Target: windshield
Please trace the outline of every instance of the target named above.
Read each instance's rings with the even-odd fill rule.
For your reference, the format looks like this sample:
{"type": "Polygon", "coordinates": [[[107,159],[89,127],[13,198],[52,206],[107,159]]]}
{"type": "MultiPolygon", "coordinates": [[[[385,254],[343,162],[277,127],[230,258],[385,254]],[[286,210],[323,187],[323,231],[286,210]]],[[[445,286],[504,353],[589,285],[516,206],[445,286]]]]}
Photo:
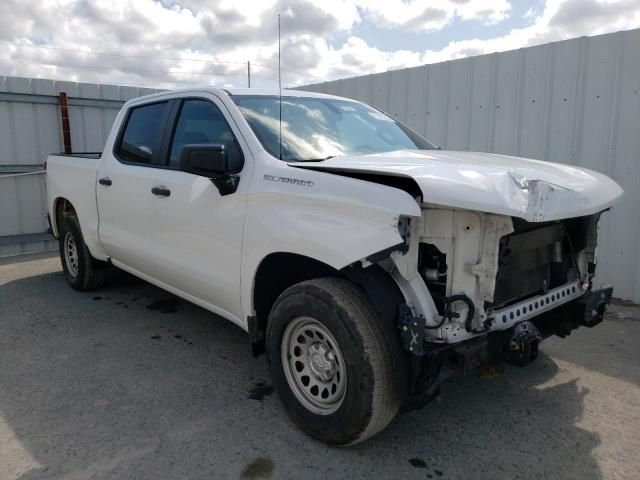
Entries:
{"type": "Polygon", "coordinates": [[[387,115],[367,105],[353,101],[310,97],[282,97],[282,147],[279,142],[280,132],[279,117],[280,113],[279,96],[261,96],[241,95],[231,97],[266,150],[272,155],[287,161],[304,161],[321,160],[335,156],[350,154],[371,154],[403,149],[419,150],[434,149],[433,145],[405,126],[397,122],[387,115]]]}

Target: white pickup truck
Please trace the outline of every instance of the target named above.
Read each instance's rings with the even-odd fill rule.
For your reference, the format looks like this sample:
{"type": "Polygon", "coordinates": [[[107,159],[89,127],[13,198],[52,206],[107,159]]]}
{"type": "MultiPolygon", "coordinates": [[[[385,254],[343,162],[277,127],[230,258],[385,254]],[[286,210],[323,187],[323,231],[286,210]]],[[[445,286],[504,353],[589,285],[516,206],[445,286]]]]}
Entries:
{"type": "Polygon", "coordinates": [[[599,217],[621,197],[622,189],[607,176],[583,168],[493,154],[441,150],[379,110],[349,99],[304,92],[201,88],[156,94],[128,101],[118,114],[102,154],[49,155],[46,174],[49,216],[68,283],[81,291],[101,286],[109,263],[236,323],[247,332],[254,356],[266,351],[274,386],[292,420],[307,433],[330,444],[345,445],[359,442],[382,430],[399,411],[421,406],[437,394],[439,385],[455,370],[465,370],[486,359],[503,359],[523,366],[536,357],[539,342],[548,335],[567,335],[574,327],[599,324],[611,297],[612,287],[592,289],[599,217]]]}

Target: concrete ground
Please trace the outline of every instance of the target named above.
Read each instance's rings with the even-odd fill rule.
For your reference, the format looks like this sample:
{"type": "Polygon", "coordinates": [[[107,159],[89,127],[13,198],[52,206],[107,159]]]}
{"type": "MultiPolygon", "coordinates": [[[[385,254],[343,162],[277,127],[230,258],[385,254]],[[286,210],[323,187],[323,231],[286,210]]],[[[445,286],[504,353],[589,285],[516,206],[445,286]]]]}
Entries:
{"type": "Polygon", "coordinates": [[[305,436],[290,423],[275,394],[271,394],[265,358],[251,358],[246,336],[238,327],[141,281],[117,273],[107,287],[93,292],[75,292],[66,284],[57,257],[28,257],[0,261],[0,479],[90,478],[141,479],[293,478],[478,479],[548,478],[561,479],[640,479],[640,307],[614,306],[605,323],[593,329],[580,329],[564,340],[552,337],[543,344],[541,358],[525,368],[506,366],[502,372],[454,379],[443,388],[439,399],[422,410],[399,416],[385,431],[365,443],[346,449],[329,448],[305,436]]]}

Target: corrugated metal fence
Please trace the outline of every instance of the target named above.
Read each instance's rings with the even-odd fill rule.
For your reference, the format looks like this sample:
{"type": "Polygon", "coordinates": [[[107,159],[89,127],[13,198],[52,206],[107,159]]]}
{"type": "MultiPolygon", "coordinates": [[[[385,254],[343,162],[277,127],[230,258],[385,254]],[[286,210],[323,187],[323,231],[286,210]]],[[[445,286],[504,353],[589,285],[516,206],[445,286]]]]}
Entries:
{"type": "Polygon", "coordinates": [[[381,108],[444,148],[499,153],[579,165],[606,173],[620,183],[626,192],[622,202],[602,218],[599,254],[599,280],[615,284],[617,296],[640,302],[640,29],[592,37],[587,37],[522,49],[301,87],[301,89],[344,96],[364,101],[381,108]]]}
{"type": "Polygon", "coordinates": [[[55,243],[47,232],[46,203],[42,165],[48,153],[63,151],[63,144],[59,98],[60,92],[66,92],[68,98],[72,151],[101,151],[119,109],[126,100],[157,91],[149,89],[111,85],[88,84],[48,80],[10,77],[0,77],[0,256],[41,251],[55,248],[55,243]]]}

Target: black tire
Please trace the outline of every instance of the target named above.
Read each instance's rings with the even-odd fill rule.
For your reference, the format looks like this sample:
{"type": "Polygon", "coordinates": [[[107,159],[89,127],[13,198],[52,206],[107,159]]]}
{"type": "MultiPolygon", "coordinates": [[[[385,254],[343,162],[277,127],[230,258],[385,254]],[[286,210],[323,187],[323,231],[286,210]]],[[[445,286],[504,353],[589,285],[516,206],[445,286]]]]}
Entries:
{"type": "MultiPolygon", "coordinates": [[[[400,400],[397,384],[394,380],[397,371],[393,355],[380,320],[362,290],[349,281],[336,278],[322,278],[299,283],[287,289],[277,300],[269,317],[266,343],[273,384],[287,412],[295,424],[310,436],[332,445],[348,445],[360,442],[374,435],[386,427],[398,412],[400,400]],[[285,358],[295,360],[312,357],[296,352],[297,359],[288,354],[294,350],[287,346],[288,325],[298,323],[301,318],[310,318],[323,325],[335,340],[344,365],[346,375],[345,388],[341,401],[335,410],[321,414],[312,411],[299,400],[300,387],[297,394],[294,380],[287,381],[287,365],[282,356],[284,342],[285,358]]],[[[311,371],[311,362],[305,371],[311,371]]]]}
{"type": "Polygon", "coordinates": [[[96,260],[92,257],[84,241],[77,217],[73,216],[65,216],[60,226],[59,237],[59,251],[65,277],[72,288],[83,291],[98,288],[104,284],[106,276],[106,264],[96,260]],[[75,245],[76,258],[74,263],[65,252],[71,242],[75,245]]]}

